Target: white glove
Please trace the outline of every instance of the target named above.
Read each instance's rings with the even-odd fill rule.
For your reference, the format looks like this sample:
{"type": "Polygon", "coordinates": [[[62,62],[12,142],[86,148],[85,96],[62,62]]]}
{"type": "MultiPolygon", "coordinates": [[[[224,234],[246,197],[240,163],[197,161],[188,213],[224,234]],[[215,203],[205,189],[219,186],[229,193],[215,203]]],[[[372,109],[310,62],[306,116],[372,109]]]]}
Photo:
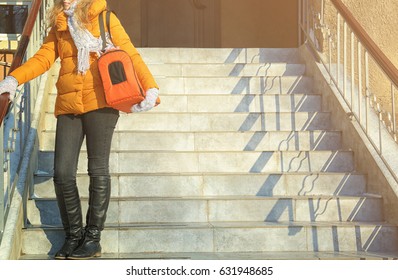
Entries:
{"type": "Polygon", "coordinates": [[[156,101],[158,97],[159,91],[157,88],[149,88],[146,93],[146,97],[141,103],[133,105],[131,109],[132,112],[138,112],[147,111],[151,109],[155,106],[156,101]]]}
{"type": "Polygon", "coordinates": [[[18,86],[18,81],[12,76],[6,76],[4,80],[2,81],[0,81],[0,94],[6,93],[7,91],[10,95],[9,96],[9,98],[12,103],[15,97],[16,90],[18,86]]]}

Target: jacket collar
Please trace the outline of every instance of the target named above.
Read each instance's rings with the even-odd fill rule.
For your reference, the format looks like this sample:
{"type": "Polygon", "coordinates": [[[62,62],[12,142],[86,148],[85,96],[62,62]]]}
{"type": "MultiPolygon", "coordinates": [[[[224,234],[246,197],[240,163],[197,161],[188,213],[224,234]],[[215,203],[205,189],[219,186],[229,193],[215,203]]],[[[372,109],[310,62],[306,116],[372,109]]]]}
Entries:
{"type": "MultiPolygon", "coordinates": [[[[107,6],[106,0],[93,0],[88,12],[88,17],[91,22],[95,17],[97,17],[102,11],[106,10],[107,6]]],[[[67,15],[63,12],[62,12],[58,14],[56,21],[56,30],[59,31],[65,31],[68,29],[67,20],[67,15]]]]}

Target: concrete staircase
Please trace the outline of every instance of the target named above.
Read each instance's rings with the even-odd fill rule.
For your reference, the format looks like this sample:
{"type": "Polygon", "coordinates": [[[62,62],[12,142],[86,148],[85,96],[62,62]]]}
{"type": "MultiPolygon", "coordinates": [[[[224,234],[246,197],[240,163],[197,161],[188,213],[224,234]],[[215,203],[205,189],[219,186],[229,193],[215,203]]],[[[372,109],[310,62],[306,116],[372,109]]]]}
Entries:
{"type": "MultiPolygon", "coordinates": [[[[114,138],[111,157],[112,195],[107,221],[102,240],[104,258],[183,258],[206,259],[333,259],[390,258],[398,248],[398,227],[384,223],[382,196],[366,193],[366,174],[355,173],[354,154],[341,148],[341,132],[333,130],[330,124],[331,113],[322,111],[320,92],[312,92],[312,78],[306,76],[305,65],[300,63],[297,49],[140,49],[141,53],[160,85],[162,104],[148,113],[121,115],[114,138]]],[[[39,169],[36,176],[35,197],[28,202],[28,218],[31,225],[23,233],[23,259],[50,258],[63,243],[63,234],[52,183],[52,167],[55,126],[54,112],[55,88],[51,94],[45,120],[45,128],[41,133],[39,169]]],[[[84,144],[79,164],[78,183],[85,211],[88,194],[87,162],[84,144]]]]}

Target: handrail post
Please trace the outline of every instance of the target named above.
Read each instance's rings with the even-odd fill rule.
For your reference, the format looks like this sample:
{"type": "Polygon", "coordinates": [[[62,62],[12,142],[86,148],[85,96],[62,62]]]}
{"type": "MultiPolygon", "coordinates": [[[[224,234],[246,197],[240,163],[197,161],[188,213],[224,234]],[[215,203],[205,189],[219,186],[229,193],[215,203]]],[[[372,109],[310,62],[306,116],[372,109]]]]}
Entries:
{"type": "Polygon", "coordinates": [[[396,117],[395,100],[395,87],[393,83],[391,83],[391,89],[392,107],[392,132],[394,139],[394,141],[397,141],[397,132],[396,117]]]}
{"type": "Polygon", "coordinates": [[[351,31],[351,71],[351,110],[354,111],[354,103],[355,85],[355,46],[354,41],[355,41],[354,37],[354,33],[351,31]]]}
{"type": "Polygon", "coordinates": [[[340,51],[341,45],[341,17],[339,13],[337,13],[337,53],[336,62],[337,60],[336,66],[337,72],[336,77],[337,83],[337,87],[340,87],[340,69],[341,53],[341,49],[340,51]]]}
{"type": "MultiPolygon", "coordinates": [[[[382,156],[383,153],[382,136],[382,124],[383,118],[381,106],[378,102],[376,106],[378,114],[378,115],[379,137],[379,151],[382,156]]],[[[376,103],[377,101],[376,96],[374,96],[374,102],[376,103]]]]}
{"type": "Polygon", "coordinates": [[[366,128],[365,130],[368,135],[369,133],[369,123],[370,105],[370,98],[369,79],[369,56],[367,51],[365,51],[365,85],[366,103],[366,128]]]}
{"type": "Polygon", "coordinates": [[[309,18],[310,20],[309,9],[309,0],[305,0],[306,2],[306,30],[307,34],[310,34],[310,22],[309,18]]]}
{"type": "Polygon", "coordinates": [[[358,55],[358,111],[359,123],[362,124],[362,101],[362,54],[361,45],[359,41],[358,41],[357,45],[358,51],[357,49],[358,55]]]}
{"type": "Polygon", "coordinates": [[[345,100],[346,98],[346,93],[347,75],[347,24],[344,20],[343,42],[343,81],[343,96],[345,100]]]}
{"type": "MultiPolygon", "coordinates": [[[[329,62],[329,73],[331,73],[332,63],[332,41],[331,32],[332,31],[328,30],[328,48],[329,58],[328,56],[329,62]]],[[[332,85],[332,77],[330,74],[329,85],[332,85]]]]}

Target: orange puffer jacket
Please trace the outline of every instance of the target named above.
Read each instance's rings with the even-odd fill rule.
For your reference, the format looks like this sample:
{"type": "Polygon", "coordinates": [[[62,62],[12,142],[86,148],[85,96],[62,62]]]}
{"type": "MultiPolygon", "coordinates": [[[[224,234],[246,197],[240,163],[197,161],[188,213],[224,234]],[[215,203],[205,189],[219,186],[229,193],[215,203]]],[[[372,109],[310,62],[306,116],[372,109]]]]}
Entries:
{"type": "MultiPolygon", "coordinates": [[[[81,114],[104,107],[108,107],[105,101],[104,92],[97,65],[97,54],[91,53],[90,59],[90,68],[85,75],[78,74],[77,69],[77,49],[69,32],[67,22],[67,16],[62,12],[57,16],[56,24],[50,31],[43,44],[37,53],[25,63],[10,74],[21,84],[29,81],[49,70],[59,56],[61,64],[58,80],[56,84],[57,90],[57,96],[54,115],[56,116],[63,114],[81,114]]],[[[129,38],[117,17],[113,13],[111,16],[110,25],[113,43],[129,54],[132,59],[135,69],[145,91],[151,88],[158,88],[158,87],[152,75],[136,49],[129,38]]],[[[105,0],[93,0],[88,16],[91,24],[86,28],[96,37],[100,38],[100,33],[98,17],[101,12],[106,10],[107,4],[105,0]]]]}

